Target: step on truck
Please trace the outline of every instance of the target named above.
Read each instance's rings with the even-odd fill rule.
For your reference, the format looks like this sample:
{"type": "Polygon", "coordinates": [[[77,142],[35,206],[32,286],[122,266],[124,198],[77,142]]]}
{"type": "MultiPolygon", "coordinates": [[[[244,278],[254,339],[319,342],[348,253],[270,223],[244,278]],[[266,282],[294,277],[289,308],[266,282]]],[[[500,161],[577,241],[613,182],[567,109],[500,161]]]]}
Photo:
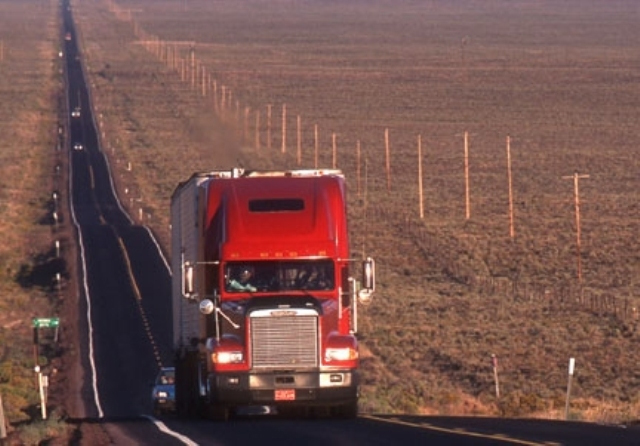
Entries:
{"type": "Polygon", "coordinates": [[[335,416],[349,418],[357,416],[359,392],[357,326],[357,305],[370,302],[375,288],[375,262],[368,257],[356,265],[363,275],[358,281],[349,274],[354,262],[350,255],[347,221],[345,179],[340,170],[248,171],[234,169],[195,174],[176,188],[171,201],[173,337],[176,373],[176,407],[179,415],[226,419],[239,408],[259,406],[282,413],[315,410],[335,416]]]}

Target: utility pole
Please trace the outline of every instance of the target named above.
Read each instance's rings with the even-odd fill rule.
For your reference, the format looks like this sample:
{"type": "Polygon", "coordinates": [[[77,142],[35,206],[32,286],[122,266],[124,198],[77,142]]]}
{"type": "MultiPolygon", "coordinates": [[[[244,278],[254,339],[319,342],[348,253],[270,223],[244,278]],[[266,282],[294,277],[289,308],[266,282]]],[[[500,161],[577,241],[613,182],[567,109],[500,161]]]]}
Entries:
{"type": "Polygon", "coordinates": [[[300,166],[302,161],[302,150],[301,146],[302,142],[301,141],[301,119],[300,115],[297,115],[297,165],[300,166]]]}
{"type": "Polygon", "coordinates": [[[260,110],[256,110],[255,132],[255,146],[256,150],[260,150],[260,110]]]}
{"type": "Polygon", "coordinates": [[[419,215],[421,220],[424,219],[424,211],[423,194],[422,161],[422,144],[421,135],[419,134],[417,138],[418,152],[418,185],[419,207],[419,215]]]}
{"type": "Polygon", "coordinates": [[[334,131],[332,134],[332,168],[336,170],[337,164],[337,149],[336,138],[336,134],[334,131]]]}
{"type": "Polygon", "coordinates": [[[282,154],[286,153],[286,129],[287,115],[286,102],[282,107],[282,141],[281,152],[282,154]]]}
{"type": "Polygon", "coordinates": [[[272,110],[272,106],[271,104],[267,104],[267,149],[270,150],[271,148],[271,124],[272,110]]]}
{"type": "Polygon", "coordinates": [[[469,220],[471,215],[470,204],[470,197],[469,174],[469,153],[468,132],[465,131],[464,136],[464,163],[465,185],[465,212],[466,220],[469,220]]]}
{"type": "Polygon", "coordinates": [[[357,164],[356,168],[357,188],[357,196],[360,197],[361,195],[361,149],[360,140],[357,140],[356,147],[356,152],[357,164]]]}
{"type": "Polygon", "coordinates": [[[511,150],[510,147],[510,138],[508,135],[506,138],[507,162],[508,184],[509,210],[510,232],[510,238],[513,240],[515,236],[514,219],[513,195],[512,180],[511,150]]]}
{"type": "Polygon", "coordinates": [[[314,168],[317,169],[318,167],[318,144],[319,146],[318,137],[318,126],[316,123],[314,126],[314,168]]]}
{"type": "Polygon", "coordinates": [[[388,128],[385,128],[384,139],[385,137],[385,156],[386,164],[387,186],[387,191],[390,191],[391,187],[390,161],[389,135],[389,133],[388,128]]]}
{"type": "Polygon", "coordinates": [[[190,55],[191,75],[191,90],[195,89],[195,84],[196,66],[195,51],[196,51],[195,47],[195,43],[193,43],[189,50],[190,55]]]}
{"type": "Polygon", "coordinates": [[[577,276],[580,286],[582,286],[582,275],[581,252],[581,235],[580,212],[579,185],[579,179],[584,178],[589,178],[589,175],[581,175],[576,172],[571,176],[565,176],[561,178],[566,179],[573,179],[574,183],[574,200],[575,212],[576,234],[576,243],[577,265],[577,276]]]}

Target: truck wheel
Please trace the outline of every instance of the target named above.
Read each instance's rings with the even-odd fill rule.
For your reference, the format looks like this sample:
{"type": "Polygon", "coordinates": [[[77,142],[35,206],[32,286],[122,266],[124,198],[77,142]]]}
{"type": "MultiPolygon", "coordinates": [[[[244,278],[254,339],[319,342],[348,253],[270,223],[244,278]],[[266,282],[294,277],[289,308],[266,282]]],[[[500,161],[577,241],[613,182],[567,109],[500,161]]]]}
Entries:
{"type": "Polygon", "coordinates": [[[208,406],[208,415],[207,413],[209,419],[214,421],[227,422],[230,417],[230,412],[231,412],[229,407],[210,403],[208,406]]]}
{"type": "Polygon", "coordinates": [[[357,417],[358,413],[358,406],[357,402],[351,402],[343,405],[338,406],[334,408],[334,413],[337,418],[348,419],[353,419],[357,417]]]}

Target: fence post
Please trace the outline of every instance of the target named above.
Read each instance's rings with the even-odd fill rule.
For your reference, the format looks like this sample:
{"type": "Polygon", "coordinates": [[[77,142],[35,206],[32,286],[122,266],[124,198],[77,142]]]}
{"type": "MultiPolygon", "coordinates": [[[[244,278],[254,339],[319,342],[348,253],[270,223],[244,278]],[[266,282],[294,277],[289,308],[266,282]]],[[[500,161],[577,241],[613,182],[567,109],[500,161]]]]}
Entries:
{"type": "Polygon", "coordinates": [[[0,392],[0,444],[4,444],[7,437],[6,424],[4,413],[2,398],[2,394],[0,392]]]}
{"type": "Polygon", "coordinates": [[[575,358],[571,357],[569,362],[568,379],[566,398],[565,411],[565,420],[569,420],[569,415],[570,397],[572,380],[574,372],[575,364],[575,358]]]}
{"type": "Polygon", "coordinates": [[[497,399],[501,398],[500,397],[500,391],[498,373],[498,360],[496,355],[492,354],[491,356],[492,360],[494,378],[495,390],[495,394],[497,399]]]}

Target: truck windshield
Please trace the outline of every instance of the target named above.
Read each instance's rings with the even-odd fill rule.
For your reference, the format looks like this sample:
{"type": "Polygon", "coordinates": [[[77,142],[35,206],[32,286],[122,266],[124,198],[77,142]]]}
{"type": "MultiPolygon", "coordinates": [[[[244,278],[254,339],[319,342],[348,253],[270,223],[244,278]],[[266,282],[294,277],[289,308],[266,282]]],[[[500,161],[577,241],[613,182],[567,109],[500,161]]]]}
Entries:
{"type": "Polygon", "coordinates": [[[308,291],[333,290],[335,285],[335,269],[332,260],[307,260],[303,261],[290,261],[236,262],[228,262],[225,268],[225,288],[227,292],[266,292],[299,290],[308,291]]]}

